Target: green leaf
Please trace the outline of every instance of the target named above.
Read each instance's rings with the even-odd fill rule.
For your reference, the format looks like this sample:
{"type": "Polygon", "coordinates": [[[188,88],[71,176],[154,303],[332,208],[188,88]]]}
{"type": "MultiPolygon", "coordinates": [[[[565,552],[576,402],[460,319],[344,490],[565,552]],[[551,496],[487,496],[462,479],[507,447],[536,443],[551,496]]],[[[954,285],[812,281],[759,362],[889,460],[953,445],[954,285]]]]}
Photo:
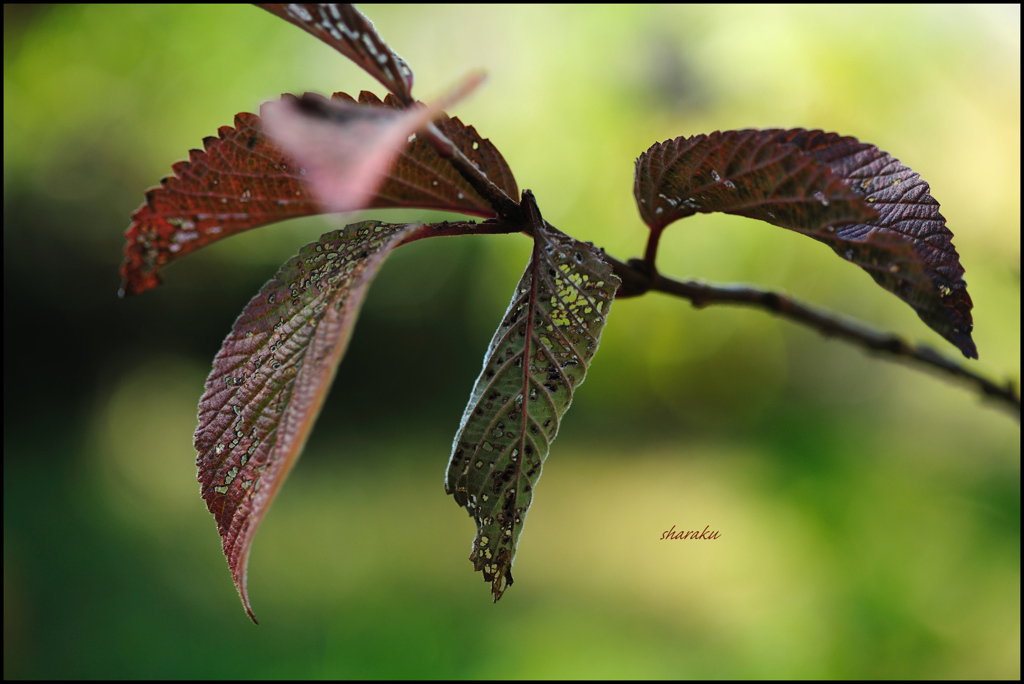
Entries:
{"type": "Polygon", "coordinates": [[[544,460],[577,387],[581,384],[597,347],[619,281],[598,249],[563,234],[548,225],[536,225],[533,254],[485,357],[484,367],[474,387],[455,440],[446,478],[446,490],[476,520],[477,530],[470,559],[491,585],[495,602],[512,582],[511,567],[522,528],[544,460]]]}
{"type": "Polygon", "coordinates": [[[286,263],[246,306],[216,357],[199,406],[199,425],[194,436],[201,493],[218,525],[229,566],[246,611],[255,623],[246,588],[246,568],[254,535],[273,498],[299,456],[319,412],[345,349],[368,285],[388,253],[413,235],[422,226],[366,221],[324,235],[286,263]]]}

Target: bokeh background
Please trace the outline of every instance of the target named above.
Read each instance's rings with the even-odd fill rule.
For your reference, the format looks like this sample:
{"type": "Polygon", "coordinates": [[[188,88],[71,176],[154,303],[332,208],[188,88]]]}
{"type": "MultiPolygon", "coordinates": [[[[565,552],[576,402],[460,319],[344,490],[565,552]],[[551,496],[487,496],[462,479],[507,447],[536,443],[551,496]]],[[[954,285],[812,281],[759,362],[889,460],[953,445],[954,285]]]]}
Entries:
{"type": "MultiPolygon", "coordinates": [[[[300,246],[357,217],[307,219],[260,229],[207,248],[167,270],[165,286],[124,302],[116,297],[124,229],[147,189],[219,127],[282,92],[382,89],[325,45],[266,13],[246,6],[4,6],[4,678],[413,677],[1020,677],[1020,433],[1017,419],[963,387],[875,357],[763,313],[722,307],[700,310],[661,294],[616,303],[599,352],[547,463],[515,564],[516,583],[497,606],[467,560],[474,525],[441,488],[451,440],[489,340],[529,254],[522,235],[442,239],[413,244],[392,255],[375,284],[316,431],[256,539],[248,579],[259,628],[242,611],[196,481],[191,436],[204,379],[220,341],[248,299],[300,246]],[[714,542],[659,541],[672,526],[719,530],[714,542]]],[[[414,68],[420,98],[434,97],[472,67],[488,70],[490,83],[454,112],[493,140],[552,224],[623,259],[640,254],[646,234],[631,199],[633,162],[652,142],[721,128],[804,126],[852,134],[890,151],[928,180],[955,235],[974,302],[980,370],[996,378],[1020,378],[1020,8],[1016,7],[485,7],[365,6],[381,33],[414,68]]],[[[731,216],[696,216],[668,229],[658,265],[668,274],[769,285],[936,346],[953,358],[958,354],[860,270],[799,235],[731,216]]],[[[440,213],[372,212],[386,220],[438,220],[440,213]]]]}

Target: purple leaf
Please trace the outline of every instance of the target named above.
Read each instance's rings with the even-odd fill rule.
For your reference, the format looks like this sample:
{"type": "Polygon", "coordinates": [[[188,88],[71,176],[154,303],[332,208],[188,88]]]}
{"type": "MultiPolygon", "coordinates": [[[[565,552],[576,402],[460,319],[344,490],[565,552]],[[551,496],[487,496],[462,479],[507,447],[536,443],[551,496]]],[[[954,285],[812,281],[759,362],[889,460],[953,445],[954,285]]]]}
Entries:
{"type": "Polygon", "coordinates": [[[978,358],[972,338],[971,302],[951,235],[926,184],[918,175],[876,147],[853,138],[800,129],[785,131],[772,129],[717,132],[655,144],[637,160],[634,192],[642,219],[656,232],[679,219],[697,213],[724,212],[759,219],[809,236],[829,245],[837,254],[867,271],[878,284],[909,304],[927,324],[959,348],[967,358],[978,358]]]}

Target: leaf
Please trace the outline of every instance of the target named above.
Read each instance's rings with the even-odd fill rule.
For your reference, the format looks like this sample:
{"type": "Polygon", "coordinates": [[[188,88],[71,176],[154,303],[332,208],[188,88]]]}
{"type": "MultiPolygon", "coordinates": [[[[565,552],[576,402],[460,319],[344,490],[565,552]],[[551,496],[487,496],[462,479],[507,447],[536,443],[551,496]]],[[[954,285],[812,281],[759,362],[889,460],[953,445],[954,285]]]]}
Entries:
{"type": "Polygon", "coordinates": [[[412,103],[413,73],[404,60],[380,37],[371,21],[350,4],[259,4],[262,8],[310,33],[354,62],[375,78],[407,105],[412,103]]]}
{"type": "MultiPolygon", "coordinates": [[[[322,207],[312,199],[305,171],[285,155],[263,132],[261,119],[253,113],[236,114],[234,127],[220,127],[218,138],[205,138],[203,150],[191,150],[189,160],[173,164],[174,175],[161,180],[161,185],[146,191],[146,202],[132,214],[132,223],[126,232],[125,258],[121,267],[122,281],[121,295],[135,295],[160,284],[159,269],[184,255],[234,234],[287,219],[323,213],[322,207]]],[[[495,217],[495,212],[428,143],[418,138],[399,156],[399,160],[368,206],[440,209],[487,217],[495,217]]],[[[514,179],[505,161],[489,141],[481,138],[472,127],[466,128],[459,120],[442,117],[436,124],[457,146],[514,197],[518,195],[514,179]]],[[[345,93],[336,93],[331,99],[347,103],[356,102],[345,93]]],[[[368,105],[381,102],[366,91],[360,96],[368,105]]]]}
{"type": "Polygon", "coordinates": [[[862,202],[860,197],[827,167],[795,146],[775,142],[772,131],[745,130],[720,132],[656,143],[637,160],[634,191],[642,219],[653,229],[662,228],[679,219],[697,213],[726,212],[763,220],[791,229],[816,231],[820,228],[871,219],[877,213],[862,202]]]}
{"type": "Polygon", "coordinates": [[[817,131],[771,129],[719,132],[657,143],[637,159],[634,191],[642,219],[656,232],[676,220],[698,213],[723,212],[759,219],[812,237],[829,245],[837,254],[867,271],[877,283],[910,305],[924,322],[960,349],[967,358],[978,358],[972,338],[971,301],[962,277],[964,272],[937,204],[920,176],[874,146],[849,137],[817,131]]]}
{"type": "Polygon", "coordinates": [[[470,560],[490,584],[496,602],[513,580],[510,569],[535,486],[561,420],[594,355],[619,281],[603,258],[601,251],[548,227],[537,226],[532,257],[487,352],[482,372],[474,387],[455,440],[446,478],[446,492],[476,520],[477,531],[470,560]]]}
{"type": "Polygon", "coordinates": [[[466,96],[482,82],[484,74],[477,72],[470,75],[446,96],[429,105],[401,109],[325,99],[308,93],[301,99],[266,103],[260,108],[265,130],[288,154],[307,170],[307,176],[317,198],[328,211],[343,212],[368,207],[399,154],[413,139],[413,135],[443,114],[442,110],[466,96]]]}
{"type": "Polygon", "coordinates": [[[132,223],[126,232],[125,258],[121,267],[122,281],[121,295],[135,295],[160,284],[159,270],[171,261],[220,239],[249,229],[290,218],[321,213],[310,195],[302,171],[263,135],[260,118],[247,112],[235,115],[234,127],[220,127],[218,137],[204,138],[204,150],[191,150],[188,160],[172,165],[174,176],[165,177],[159,186],[146,191],[146,202],[132,214],[132,223]]]}
{"type": "Polygon", "coordinates": [[[255,623],[246,588],[246,567],[254,535],[273,498],[301,452],[322,405],[344,352],[368,284],[389,252],[417,231],[419,225],[399,225],[367,221],[325,234],[286,263],[246,306],[216,357],[199,406],[199,425],[194,436],[201,493],[217,523],[227,560],[246,611],[255,623]]]}
{"type": "MultiPolygon", "coordinates": [[[[410,206],[459,212],[489,218],[495,217],[496,213],[487,201],[421,136],[417,136],[401,153],[369,206],[390,207],[410,206]]],[[[448,139],[493,182],[511,198],[520,196],[517,184],[507,163],[495,146],[487,139],[480,136],[473,126],[466,126],[457,118],[443,116],[434,123],[448,139]]],[[[390,94],[383,102],[371,93],[363,90],[358,101],[365,104],[398,108],[399,104],[390,94]]]]}
{"type": "Polygon", "coordinates": [[[966,358],[979,358],[972,337],[973,323],[971,311],[973,307],[963,276],[965,272],[952,241],[953,235],[939,209],[939,204],[930,194],[930,186],[919,175],[876,146],[833,133],[796,129],[777,132],[777,139],[800,147],[842,177],[849,187],[879,213],[879,217],[870,222],[846,226],[837,230],[837,237],[852,242],[880,232],[897,234],[912,244],[915,263],[920,263],[928,281],[909,275],[901,277],[903,265],[894,261],[881,268],[870,268],[861,264],[880,285],[911,304],[923,321],[959,348],[966,358]]]}

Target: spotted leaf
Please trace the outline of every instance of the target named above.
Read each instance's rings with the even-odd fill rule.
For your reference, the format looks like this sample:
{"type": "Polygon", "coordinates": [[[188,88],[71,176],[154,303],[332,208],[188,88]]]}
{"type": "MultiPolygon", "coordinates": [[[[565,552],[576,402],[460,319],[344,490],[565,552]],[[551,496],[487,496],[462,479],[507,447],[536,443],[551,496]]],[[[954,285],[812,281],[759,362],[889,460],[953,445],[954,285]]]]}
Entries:
{"type": "MultiPolygon", "coordinates": [[[[242,112],[235,117],[235,127],[221,127],[218,136],[204,139],[204,150],[191,150],[188,161],[177,162],[172,168],[175,175],[161,179],[161,185],[146,191],[146,201],[132,216],[132,222],[127,231],[122,276],[121,296],[138,294],[160,284],[160,270],[169,263],[197,249],[234,234],[287,219],[321,213],[323,209],[313,198],[305,172],[264,134],[260,116],[242,112]]],[[[439,209],[486,217],[495,217],[495,212],[428,143],[417,138],[403,150],[382,184],[369,201],[369,206],[439,209]]],[[[472,128],[441,114],[437,125],[461,151],[482,168],[513,197],[519,194],[510,170],[498,151],[472,128]]],[[[367,106],[387,104],[394,110],[394,101],[382,101],[364,91],[359,100],[367,106]]],[[[331,100],[353,106],[356,100],[344,93],[336,93],[331,100]]]]}
{"type": "Polygon", "coordinates": [[[199,406],[199,425],[194,436],[201,493],[217,523],[228,563],[247,614],[255,621],[246,590],[246,568],[254,535],[273,498],[301,452],[322,405],[344,351],[368,285],[387,254],[421,227],[366,221],[324,235],[286,263],[245,307],[216,357],[199,406]]]}
{"type": "MultiPolygon", "coordinates": [[[[392,207],[408,206],[452,211],[489,218],[496,216],[496,212],[448,162],[421,136],[417,136],[402,151],[369,206],[392,207]]],[[[491,141],[480,136],[473,126],[466,126],[457,117],[451,118],[443,115],[433,123],[457,148],[509,197],[514,198],[519,195],[516,181],[506,161],[491,141]]],[[[383,102],[371,93],[364,91],[359,96],[359,103],[396,108],[400,104],[389,94],[383,102]]]]}
{"type": "Polygon", "coordinates": [[[657,143],[637,159],[634,192],[642,219],[656,232],[679,219],[697,213],[724,212],[759,219],[806,235],[829,245],[837,254],[867,271],[877,283],[910,305],[925,323],[959,348],[967,358],[977,358],[972,332],[971,303],[951,235],[925,180],[890,155],[856,139],[818,131],[772,129],[719,132],[657,143]]]}
{"type": "Polygon", "coordinates": [[[446,490],[476,520],[477,528],[470,559],[490,584],[495,602],[512,582],[511,566],[536,483],[562,419],[595,354],[608,312],[619,282],[599,250],[567,236],[548,226],[535,228],[534,252],[486,355],[483,369],[474,387],[454,443],[446,478],[446,490]]]}
{"type": "Polygon", "coordinates": [[[127,231],[124,261],[121,267],[121,296],[138,294],[160,284],[160,269],[174,260],[210,243],[246,230],[291,218],[319,213],[320,209],[311,196],[302,171],[264,135],[259,117],[250,113],[241,113],[235,116],[234,127],[220,127],[217,136],[204,139],[204,150],[191,150],[188,161],[178,162],[171,167],[175,175],[163,178],[160,186],[146,190],[146,202],[132,214],[132,222],[127,231]]]}
{"type": "Polygon", "coordinates": [[[342,212],[365,208],[369,205],[402,151],[433,119],[443,116],[443,108],[465,97],[481,83],[484,77],[480,72],[471,74],[446,96],[429,105],[401,109],[328,99],[308,93],[298,100],[289,98],[264,104],[261,113],[266,133],[307,171],[307,176],[317,200],[329,211],[342,212]]]}
{"type": "Polygon", "coordinates": [[[260,4],[262,8],[306,31],[349,58],[381,83],[405,104],[412,104],[413,73],[404,60],[380,37],[371,21],[350,4],[260,4]]]}

